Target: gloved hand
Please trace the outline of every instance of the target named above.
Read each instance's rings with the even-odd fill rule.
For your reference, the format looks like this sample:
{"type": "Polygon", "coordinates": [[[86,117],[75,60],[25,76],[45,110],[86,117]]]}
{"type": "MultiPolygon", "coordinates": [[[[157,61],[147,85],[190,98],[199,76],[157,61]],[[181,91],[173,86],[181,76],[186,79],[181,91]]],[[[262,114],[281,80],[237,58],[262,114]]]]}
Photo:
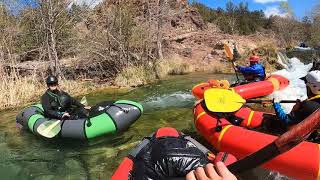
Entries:
{"type": "Polygon", "coordinates": [[[65,112],[62,116],[62,119],[67,118],[71,117],[70,116],[70,114],[66,112],[66,114],[65,112]]]}
{"type": "Polygon", "coordinates": [[[294,112],[300,109],[301,105],[301,101],[302,100],[298,99],[297,98],[296,103],[293,107],[291,111],[292,112],[294,112]]]}
{"type": "Polygon", "coordinates": [[[282,99],[279,97],[274,97],[273,100],[273,105],[275,103],[279,103],[282,99]]]}

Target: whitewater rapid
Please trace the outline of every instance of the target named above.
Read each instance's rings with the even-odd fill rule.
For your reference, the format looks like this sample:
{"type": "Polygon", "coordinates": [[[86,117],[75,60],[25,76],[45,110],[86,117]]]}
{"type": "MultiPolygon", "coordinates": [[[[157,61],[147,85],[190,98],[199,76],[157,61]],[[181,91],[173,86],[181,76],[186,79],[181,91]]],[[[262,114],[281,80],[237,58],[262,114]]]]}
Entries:
{"type": "MultiPolygon", "coordinates": [[[[270,98],[274,98],[278,100],[294,100],[298,99],[303,100],[307,99],[307,92],[305,82],[299,78],[305,77],[310,69],[312,68],[312,63],[304,65],[298,58],[294,58],[288,59],[285,56],[281,55],[282,56],[278,56],[278,61],[280,64],[284,64],[285,69],[280,70],[273,73],[271,74],[276,74],[281,75],[289,79],[290,83],[288,87],[281,91],[278,91],[268,96],[270,98]]],[[[282,104],[282,106],[288,114],[291,110],[294,104],[282,104]]]]}
{"type": "Polygon", "coordinates": [[[195,99],[191,92],[192,91],[178,91],[176,92],[170,93],[168,94],[156,95],[149,97],[143,102],[142,103],[146,109],[150,110],[154,110],[165,109],[170,107],[183,108],[192,107],[193,103],[194,103],[195,99]]]}

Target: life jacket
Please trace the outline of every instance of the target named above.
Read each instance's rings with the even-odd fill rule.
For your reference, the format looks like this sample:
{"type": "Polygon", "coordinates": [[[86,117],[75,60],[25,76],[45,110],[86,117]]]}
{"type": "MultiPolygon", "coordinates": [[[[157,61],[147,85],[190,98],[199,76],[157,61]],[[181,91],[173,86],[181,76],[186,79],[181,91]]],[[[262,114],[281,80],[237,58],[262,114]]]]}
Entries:
{"type": "Polygon", "coordinates": [[[220,153],[216,156],[194,139],[180,132],[173,128],[161,128],[148,137],[144,138],[142,142],[134,149],[129,154],[122,162],[111,178],[112,180],[125,179],[165,179],[179,177],[185,177],[188,172],[195,169],[200,166],[203,166],[210,162],[221,161],[225,162],[226,165],[230,164],[236,161],[235,157],[226,153],[220,153]]]}
{"type": "Polygon", "coordinates": [[[254,82],[261,81],[265,80],[266,76],[265,69],[265,67],[260,64],[256,64],[252,66],[249,67],[253,68],[253,67],[257,70],[255,71],[257,72],[253,73],[249,71],[244,68],[245,69],[241,69],[241,73],[242,73],[246,81],[250,82],[254,82]]]}
{"type": "Polygon", "coordinates": [[[46,93],[50,98],[50,104],[52,107],[54,109],[61,112],[68,111],[71,107],[71,101],[67,94],[62,91],[58,92],[58,94],[56,94],[48,90],[47,89],[46,93]]]}
{"type": "Polygon", "coordinates": [[[320,103],[320,95],[317,95],[308,99],[306,100],[309,101],[314,101],[320,103]]]}

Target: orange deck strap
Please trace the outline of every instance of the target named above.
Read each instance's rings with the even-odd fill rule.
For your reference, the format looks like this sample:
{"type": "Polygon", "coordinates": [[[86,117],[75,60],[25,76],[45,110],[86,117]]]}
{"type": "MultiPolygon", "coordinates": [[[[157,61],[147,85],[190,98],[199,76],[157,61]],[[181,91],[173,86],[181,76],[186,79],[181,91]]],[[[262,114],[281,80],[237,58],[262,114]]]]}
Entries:
{"type": "MultiPolygon", "coordinates": [[[[319,164],[318,171],[317,180],[320,180],[320,162],[319,164]]],[[[318,144],[319,150],[320,152],[320,144],[318,144]]]]}
{"type": "Polygon", "coordinates": [[[253,116],[255,111],[251,111],[248,118],[247,125],[245,126],[249,127],[251,123],[252,119],[253,116]]]}
{"type": "Polygon", "coordinates": [[[280,81],[279,83],[278,79],[271,77],[266,80],[269,81],[273,84],[274,90],[275,91],[280,89],[280,81]]]}
{"type": "Polygon", "coordinates": [[[220,150],[220,147],[222,139],[224,135],[229,128],[233,126],[234,125],[228,125],[224,127],[220,133],[217,144],[217,149],[220,150]]]}

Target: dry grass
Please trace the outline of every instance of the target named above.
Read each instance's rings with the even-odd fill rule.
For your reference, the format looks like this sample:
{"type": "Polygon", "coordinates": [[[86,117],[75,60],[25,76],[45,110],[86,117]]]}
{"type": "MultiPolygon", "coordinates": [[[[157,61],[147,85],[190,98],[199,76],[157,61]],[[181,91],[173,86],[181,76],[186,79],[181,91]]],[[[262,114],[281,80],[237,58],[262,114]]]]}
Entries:
{"type": "Polygon", "coordinates": [[[157,62],[156,65],[156,71],[159,77],[164,77],[168,75],[178,75],[187,74],[195,71],[195,67],[192,64],[184,62],[185,61],[180,58],[176,57],[174,57],[170,59],[165,59],[157,62]]]}
{"type": "MultiPolygon", "coordinates": [[[[9,75],[0,70],[0,76],[1,80],[0,83],[0,109],[10,108],[20,106],[31,103],[31,102],[35,102],[39,101],[41,96],[46,90],[46,85],[41,82],[45,82],[37,78],[36,74],[30,76],[24,77],[18,76],[18,74],[14,71],[9,75]]],[[[87,93],[96,87],[91,86],[87,83],[67,80],[61,80],[59,84],[62,89],[67,92],[74,96],[87,93]]]]}
{"type": "Polygon", "coordinates": [[[227,62],[223,62],[217,61],[218,62],[210,63],[211,64],[203,63],[198,65],[196,71],[201,72],[218,73],[234,73],[234,69],[232,67],[231,63],[227,62]]]}
{"type": "Polygon", "coordinates": [[[121,73],[119,73],[115,79],[114,84],[117,86],[126,87],[130,86],[131,87],[140,86],[148,83],[151,82],[156,79],[155,72],[153,72],[150,68],[142,66],[135,67],[131,66],[131,67],[124,68],[121,73]]]}
{"type": "Polygon", "coordinates": [[[115,79],[114,83],[116,86],[127,87],[129,86],[132,87],[140,86],[154,81],[157,77],[161,79],[162,78],[166,77],[168,75],[179,75],[186,74],[192,72],[195,70],[194,66],[189,64],[178,58],[174,58],[169,60],[167,59],[162,60],[156,62],[154,68],[152,65],[148,66],[143,66],[133,67],[133,66],[123,69],[123,70],[115,79]]]}

